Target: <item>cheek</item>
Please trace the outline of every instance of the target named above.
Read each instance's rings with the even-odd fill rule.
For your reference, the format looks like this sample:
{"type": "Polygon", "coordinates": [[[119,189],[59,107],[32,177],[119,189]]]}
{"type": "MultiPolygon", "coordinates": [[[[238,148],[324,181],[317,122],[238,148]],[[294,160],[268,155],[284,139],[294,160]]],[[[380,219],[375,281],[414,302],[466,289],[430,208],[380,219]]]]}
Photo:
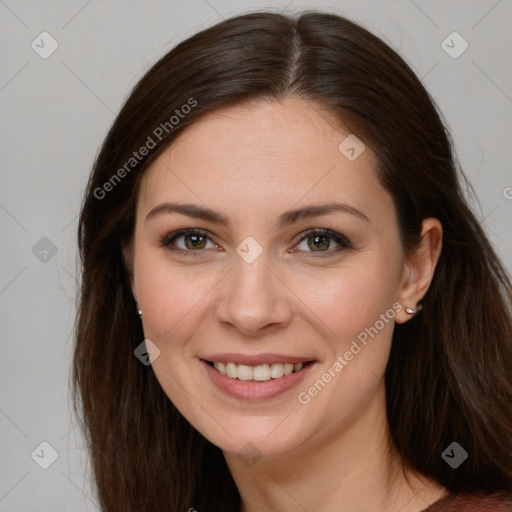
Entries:
{"type": "Polygon", "coordinates": [[[169,265],[165,258],[141,256],[135,267],[139,304],[143,312],[142,317],[146,337],[155,339],[168,345],[173,341],[188,337],[197,325],[197,316],[201,310],[202,301],[215,284],[216,280],[213,273],[195,272],[190,270],[184,271],[169,265]]]}
{"type": "Polygon", "coordinates": [[[357,271],[353,270],[334,279],[325,280],[321,289],[306,287],[299,293],[309,293],[304,301],[315,313],[328,328],[325,339],[329,355],[321,370],[311,379],[306,380],[299,390],[298,399],[307,409],[311,417],[322,418],[321,430],[325,436],[336,431],[356,418],[371,400],[380,387],[388,360],[396,311],[394,307],[396,292],[396,282],[378,266],[366,267],[357,271]]]}
{"type": "Polygon", "coordinates": [[[357,265],[352,265],[328,272],[324,270],[303,274],[302,279],[297,279],[293,288],[296,294],[316,318],[322,322],[331,342],[337,350],[342,350],[345,344],[378,322],[378,328],[388,335],[392,327],[392,322],[385,322],[385,326],[381,326],[380,317],[388,311],[387,320],[394,319],[394,304],[398,288],[399,271],[397,265],[385,265],[372,255],[365,258],[361,258],[357,265]]]}

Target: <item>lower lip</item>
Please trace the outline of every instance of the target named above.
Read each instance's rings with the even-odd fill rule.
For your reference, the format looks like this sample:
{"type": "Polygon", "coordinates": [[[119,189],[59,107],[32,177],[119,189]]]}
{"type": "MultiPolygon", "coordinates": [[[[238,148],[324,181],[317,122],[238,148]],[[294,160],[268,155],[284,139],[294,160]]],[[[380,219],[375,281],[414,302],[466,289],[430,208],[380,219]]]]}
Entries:
{"type": "Polygon", "coordinates": [[[222,374],[205,361],[200,359],[200,361],[212,381],[220,390],[229,395],[236,398],[251,401],[260,401],[274,398],[282,394],[298,385],[316,364],[313,362],[308,364],[299,371],[283,377],[266,381],[259,381],[249,380],[245,381],[228,377],[222,374]]]}

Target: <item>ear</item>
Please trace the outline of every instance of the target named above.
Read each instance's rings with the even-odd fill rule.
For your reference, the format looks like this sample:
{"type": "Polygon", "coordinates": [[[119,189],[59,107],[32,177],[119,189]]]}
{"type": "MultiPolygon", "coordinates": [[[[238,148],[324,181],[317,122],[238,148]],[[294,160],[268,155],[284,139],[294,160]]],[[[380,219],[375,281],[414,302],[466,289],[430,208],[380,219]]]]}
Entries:
{"type": "Polygon", "coordinates": [[[435,269],[441,253],[442,247],[442,236],[443,232],[442,225],[438,219],[434,218],[427,218],[423,220],[420,245],[406,257],[403,270],[401,284],[397,300],[402,306],[402,310],[396,313],[396,323],[404,323],[413,316],[404,311],[406,307],[417,309],[419,301],[424,297],[432,281],[435,269]]]}

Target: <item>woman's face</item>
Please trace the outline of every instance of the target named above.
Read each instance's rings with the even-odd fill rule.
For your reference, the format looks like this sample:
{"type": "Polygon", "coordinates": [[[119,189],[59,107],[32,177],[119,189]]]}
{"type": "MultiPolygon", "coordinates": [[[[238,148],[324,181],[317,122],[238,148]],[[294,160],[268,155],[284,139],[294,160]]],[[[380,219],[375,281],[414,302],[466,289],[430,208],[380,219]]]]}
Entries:
{"type": "MultiPolygon", "coordinates": [[[[144,334],[160,352],[151,365],[163,389],[187,420],[211,442],[230,453],[251,447],[260,455],[276,456],[319,443],[362,418],[370,407],[384,407],[382,380],[389,353],[394,321],[404,321],[403,291],[408,275],[392,200],[376,178],[376,157],[318,113],[318,108],[293,97],[280,103],[256,102],[242,107],[217,110],[193,124],[152,164],[144,177],[138,200],[133,253],[133,292],[141,309],[144,334]]],[[[159,352],[150,347],[153,358],[159,352]]]]}

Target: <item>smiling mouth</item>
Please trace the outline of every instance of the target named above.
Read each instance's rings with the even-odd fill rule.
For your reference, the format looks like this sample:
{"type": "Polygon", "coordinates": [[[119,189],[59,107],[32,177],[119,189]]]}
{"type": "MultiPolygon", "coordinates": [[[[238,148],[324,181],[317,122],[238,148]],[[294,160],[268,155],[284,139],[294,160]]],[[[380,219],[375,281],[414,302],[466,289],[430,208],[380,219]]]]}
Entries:
{"type": "Polygon", "coordinates": [[[288,363],[282,364],[278,363],[253,366],[238,364],[230,362],[220,362],[204,361],[207,363],[221,374],[234,380],[249,381],[257,381],[261,382],[279,379],[295,373],[299,372],[315,361],[310,361],[303,363],[288,363]]]}

